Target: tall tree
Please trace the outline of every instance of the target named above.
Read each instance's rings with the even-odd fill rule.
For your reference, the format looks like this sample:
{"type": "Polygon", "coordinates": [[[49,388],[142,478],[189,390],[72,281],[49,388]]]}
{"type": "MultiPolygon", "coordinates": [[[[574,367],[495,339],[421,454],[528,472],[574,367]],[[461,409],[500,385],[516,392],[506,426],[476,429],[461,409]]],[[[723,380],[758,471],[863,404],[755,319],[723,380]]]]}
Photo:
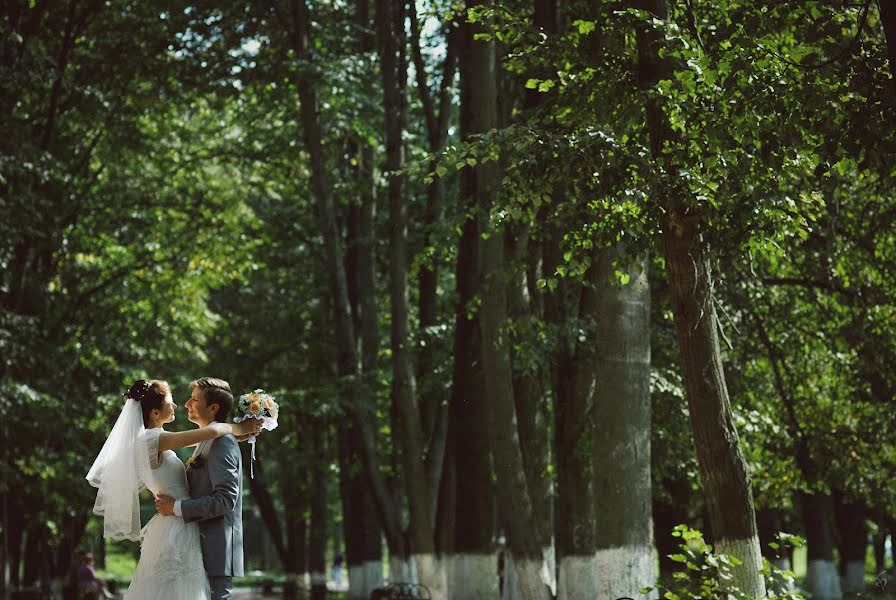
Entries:
{"type": "MultiPolygon", "coordinates": [[[[488,421],[497,487],[498,511],[501,524],[507,532],[508,544],[525,600],[545,600],[550,592],[541,580],[542,550],[530,525],[533,513],[522,456],[512,386],[512,372],[508,347],[502,339],[501,330],[508,315],[503,231],[492,229],[489,223],[498,183],[498,171],[495,161],[482,160],[474,168],[472,192],[484,239],[479,242],[482,276],[480,319],[481,327],[481,354],[488,405],[488,421]]],[[[483,32],[482,24],[473,24],[467,31],[461,65],[461,78],[468,81],[469,94],[462,97],[470,103],[472,134],[486,133],[497,125],[497,98],[495,42],[476,35],[483,32]]],[[[467,10],[488,9],[492,3],[486,2],[467,2],[467,10]]]]}
{"type": "MultiPolygon", "coordinates": [[[[714,292],[713,255],[709,244],[706,218],[681,197],[682,191],[673,179],[674,165],[663,164],[665,145],[675,143],[661,105],[653,98],[648,98],[646,116],[652,154],[663,166],[666,178],[655,192],[663,195],[665,214],[662,225],[665,262],[693,436],[712,534],[718,551],[735,557],[741,562],[731,583],[753,597],[765,597],[765,583],[760,571],[762,563],[749,474],[734,423],[721,359],[714,292]]],[[[660,58],[660,36],[656,29],[638,31],[639,79],[646,90],[670,75],[671,62],[660,58]]],[[[647,0],[644,6],[657,20],[666,21],[669,16],[666,0],[647,0]]]]}
{"type": "Polygon", "coordinates": [[[596,385],[593,416],[594,440],[595,504],[598,584],[596,598],[611,600],[648,586],[655,580],[653,549],[650,434],[651,424],[650,373],[650,298],[646,259],[632,260],[623,244],[603,252],[597,261],[594,296],[597,318],[595,375],[596,385]]]}
{"type": "Polygon", "coordinates": [[[369,413],[371,406],[363,384],[349,299],[342,240],[337,222],[332,189],[327,176],[328,170],[324,155],[318,108],[317,86],[320,74],[312,51],[310,13],[304,0],[290,0],[288,13],[281,12],[281,22],[287,26],[295,56],[300,66],[297,87],[300,103],[300,116],[306,150],[309,154],[312,171],[312,187],[324,240],[327,272],[330,276],[330,291],[334,302],[339,374],[348,380],[349,409],[361,435],[361,453],[367,478],[390,550],[395,556],[402,557],[407,554],[399,519],[379,463],[376,433],[369,413]]]}
{"type": "MultiPolygon", "coordinates": [[[[365,395],[371,398],[378,376],[380,341],[377,300],[376,255],[376,233],[375,222],[377,203],[373,145],[365,136],[357,135],[349,139],[347,164],[356,163],[353,174],[357,192],[347,209],[346,225],[347,235],[346,264],[349,296],[357,335],[365,395]]],[[[366,599],[382,582],[382,552],[381,533],[372,496],[363,471],[359,466],[363,444],[359,427],[349,419],[349,424],[339,428],[340,487],[342,500],[350,599],[366,599]]],[[[361,80],[369,86],[374,78],[367,58],[376,52],[376,39],[370,0],[361,0],[355,4],[355,29],[358,63],[362,65],[361,80]]]]}
{"type": "Polygon", "coordinates": [[[428,588],[435,599],[445,598],[444,575],[435,553],[433,497],[438,487],[429,485],[425,466],[426,442],[417,395],[416,379],[412,361],[413,355],[409,337],[409,311],[406,177],[403,173],[405,151],[404,139],[407,99],[407,72],[406,3],[400,0],[376,0],[376,18],[384,97],[386,168],[388,178],[389,232],[390,345],[392,361],[392,402],[398,421],[404,484],[409,514],[407,537],[419,581],[428,588]]]}
{"type": "MultiPolygon", "coordinates": [[[[426,448],[426,471],[429,488],[433,490],[439,489],[445,454],[449,406],[444,394],[443,373],[438,364],[441,339],[438,314],[438,292],[439,268],[437,246],[439,241],[438,231],[444,217],[446,189],[444,177],[434,177],[426,186],[426,207],[422,224],[423,244],[418,277],[418,335],[417,366],[422,433],[426,448]]],[[[457,53],[458,35],[456,26],[446,19],[442,24],[445,52],[437,88],[431,89],[427,65],[423,55],[422,25],[415,2],[408,4],[408,20],[410,27],[410,43],[417,89],[425,123],[428,150],[431,155],[430,172],[437,169],[438,156],[447,143],[454,110],[454,85],[457,66],[457,53]]],[[[432,502],[436,504],[439,496],[433,493],[432,502]]]]}

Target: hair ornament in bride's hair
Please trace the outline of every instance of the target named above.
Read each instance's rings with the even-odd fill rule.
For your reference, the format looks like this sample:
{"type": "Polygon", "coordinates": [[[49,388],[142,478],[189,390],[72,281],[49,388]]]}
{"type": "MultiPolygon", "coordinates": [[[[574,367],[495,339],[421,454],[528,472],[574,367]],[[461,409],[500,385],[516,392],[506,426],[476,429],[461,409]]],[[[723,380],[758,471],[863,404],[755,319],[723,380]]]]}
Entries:
{"type": "Polygon", "coordinates": [[[140,402],[149,390],[151,386],[151,382],[141,379],[134,382],[128,391],[125,395],[126,398],[140,402]]]}

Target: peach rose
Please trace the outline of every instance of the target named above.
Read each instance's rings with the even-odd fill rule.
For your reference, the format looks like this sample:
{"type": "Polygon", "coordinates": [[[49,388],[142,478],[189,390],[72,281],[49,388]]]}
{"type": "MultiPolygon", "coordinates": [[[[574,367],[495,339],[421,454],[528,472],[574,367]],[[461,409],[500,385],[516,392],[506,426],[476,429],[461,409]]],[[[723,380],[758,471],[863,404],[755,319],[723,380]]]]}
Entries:
{"type": "Polygon", "coordinates": [[[253,414],[259,414],[261,411],[261,405],[259,401],[257,400],[253,400],[250,405],[249,407],[249,411],[253,414]]]}

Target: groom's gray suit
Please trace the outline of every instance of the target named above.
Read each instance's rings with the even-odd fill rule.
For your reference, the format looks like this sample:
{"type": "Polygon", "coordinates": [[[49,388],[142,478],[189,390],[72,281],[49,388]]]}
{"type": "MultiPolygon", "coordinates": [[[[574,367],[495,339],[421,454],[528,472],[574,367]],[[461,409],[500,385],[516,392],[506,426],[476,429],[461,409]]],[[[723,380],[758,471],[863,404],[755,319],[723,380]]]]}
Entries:
{"type": "Polygon", "coordinates": [[[194,458],[193,464],[186,470],[191,499],[181,500],[180,507],[185,522],[198,521],[201,539],[201,548],[206,571],[208,575],[214,599],[229,599],[232,588],[232,577],[244,575],[243,552],[241,489],[242,466],[240,449],[234,436],[228,435],[204,442],[197,447],[193,457],[202,457],[198,461],[194,458]]]}

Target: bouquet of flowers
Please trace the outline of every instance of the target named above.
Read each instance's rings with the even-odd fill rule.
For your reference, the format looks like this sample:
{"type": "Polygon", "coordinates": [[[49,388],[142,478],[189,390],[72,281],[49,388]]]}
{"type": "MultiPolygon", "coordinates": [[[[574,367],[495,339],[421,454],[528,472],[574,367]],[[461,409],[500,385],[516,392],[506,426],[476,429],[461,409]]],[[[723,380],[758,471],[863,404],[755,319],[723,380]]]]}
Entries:
{"type": "MultiPolygon", "coordinates": [[[[238,409],[241,414],[233,419],[236,424],[250,418],[262,420],[262,430],[272,430],[276,428],[279,411],[279,405],[275,402],[273,397],[268,394],[262,389],[257,389],[248,394],[244,394],[239,397],[238,409]]],[[[256,436],[249,436],[248,441],[251,447],[250,475],[254,478],[253,464],[255,459],[255,450],[256,436]]]]}

